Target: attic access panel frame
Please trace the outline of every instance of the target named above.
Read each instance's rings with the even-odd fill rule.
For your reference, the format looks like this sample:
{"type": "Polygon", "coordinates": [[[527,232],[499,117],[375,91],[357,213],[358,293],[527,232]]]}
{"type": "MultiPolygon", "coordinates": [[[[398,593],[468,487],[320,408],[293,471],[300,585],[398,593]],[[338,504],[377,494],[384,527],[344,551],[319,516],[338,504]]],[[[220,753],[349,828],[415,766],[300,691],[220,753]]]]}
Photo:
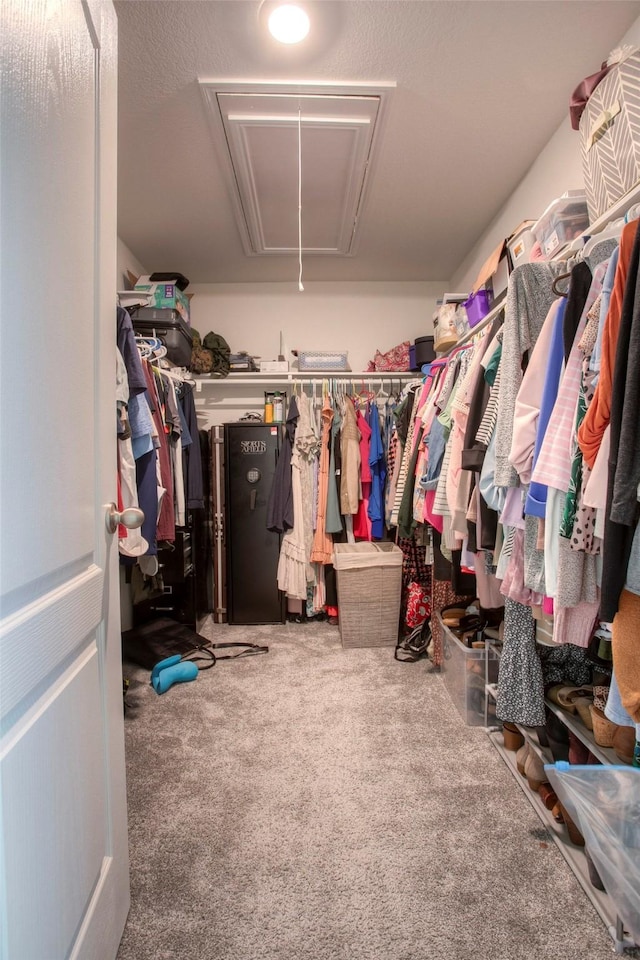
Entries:
{"type": "Polygon", "coordinates": [[[372,177],[376,148],[380,140],[387,98],[395,83],[359,84],[200,80],[200,84],[245,252],[247,256],[290,255],[298,253],[298,121],[300,112],[302,152],[302,241],[304,254],[355,256],[361,222],[372,177]]]}

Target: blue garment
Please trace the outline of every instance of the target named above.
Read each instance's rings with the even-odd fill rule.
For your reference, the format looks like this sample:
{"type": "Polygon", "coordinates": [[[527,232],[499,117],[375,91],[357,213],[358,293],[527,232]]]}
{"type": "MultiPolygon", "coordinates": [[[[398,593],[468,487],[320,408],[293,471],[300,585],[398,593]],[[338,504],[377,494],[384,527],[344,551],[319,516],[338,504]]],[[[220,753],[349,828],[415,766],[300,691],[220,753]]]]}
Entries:
{"type": "Polygon", "coordinates": [[[483,499],[489,508],[499,514],[501,513],[504,507],[506,500],[508,488],[498,487],[495,483],[496,455],[496,431],[494,430],[487,449],[480,476],[479,485],[480,493],[483,499]]]}
{"type": "MultiPolygon", "coordinates": [[[[566,299],[562,298],[556,316],[551,340],[546,374],[541,403],[533,456],[533,469],[535,467],[557,396],[564,360],[563,325],[566,306],[566,299]]],[[[547,495],[547,485],[531,481],[524,508],[525,515],[531,515],[541,518],[545,518],[547,495]]]]}
{"type": "Polygon", "coordinates": [[[371,535],[373,539],[382,539],[384,532],[384,518],[385,512],[384,495],[386,476],[386,466],[380,426],[380,419],[376,402],[369,404],[366,416],[366,421],[371,430],[369,457],[369,463],[371,474],[371,488],[367,512],[368,516],[371,521],[371,535]]]}
{"type": "Polygon", "coordinates": [[[197,509],[204,508],[204,493],[203,474],[200,441],[195,403],[191,386],[184,384],[182,390],[182,394],[178,402],[178,409],[182,426],[182,451],[183,471],[186,505],[187,509],[197,509]]]}
{"type": "Polygon", "coordinates": [[[619,258],[619,246],[611,255],[603,282],[601,297],[601,303],[596,343],[592,353],[589,365],[589,369],[597,374],[592,383],[597,384],[601,364],[603,331],[614,284],[616,270],[619,258]]]}
{"type": "Polygon", "coordinates": [[[133,454],[136,460],[154,448],[152,436],[153,430],[153,423],[145,392],[139,394],[130,396],[128,407],[128,415],[131,432],[133,454]]]}
{"type": "Polygon", "coordinates": [[[146,391],[147,386],[140,355],[137,346],[130,314],[124,309],[118,306],[117,311],[117,345],[125,364],[127,375],[130,396],[146,391]]]}
{"type": "Polygon", "coordinates": [[[614,667],[606,706],[604,711],[607,718],[620,726],[634,726],[634,721],[623,706],[615,674],[615,667],[614,667]]]}
{"type": "Polygon", "coordinates": [[[420,486],[426,490],[435,490],[438,484],[447,441],[447,432],[439,419],[435,417],[428,435],[423,440],[427,447],[428,457],[426,472],[419,479],[420,486]]]}
{"type": "Polygon", "coordinates": [[[330,451],[325,529],[327,533],[336,534],[343,533],[343,523],[340,511],[339,480],[336,476],[336,441],[339,436],[342,419],[339,409],[335,405],[330,434],[330,451]]]}

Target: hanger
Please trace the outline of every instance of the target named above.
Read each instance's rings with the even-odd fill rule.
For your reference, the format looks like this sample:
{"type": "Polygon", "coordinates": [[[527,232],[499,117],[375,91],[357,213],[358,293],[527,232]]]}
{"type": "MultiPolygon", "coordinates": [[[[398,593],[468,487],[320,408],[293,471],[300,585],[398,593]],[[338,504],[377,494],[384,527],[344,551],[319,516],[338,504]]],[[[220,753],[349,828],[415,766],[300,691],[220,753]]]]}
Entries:
{"type": "Polygon", "coordinates": [[[166,355],[166,349],[160,339],[156,337],[148,337],[140,335],[135,335],[135,340],[142,356],[146,358],[153,356],[162,356],[166,355]],[[160,353],[158,352],[164,349],[164,353],[160,353]]]}
{"type": "MultiPolygon", "coordinates": [[[[177,383],[185,383],[195,387],[196,385],[196,381],[188,376],[186,372],[181,368],[173,367],[169,366],[166,360],[164,364],[160,364],[156,367],[153,367],[162,375],[163,375],[177,383]]],[[[166,354],[166,347],[162,347],[163,353],[159,356],[164,357],[166,354]]]]}
{"type": "Polygon", "coordinates": [[[589,237],[582,250],[582,254],[583,258],[587,258],[593,249],[600,243],[608,239],[614,239],[619,238],[627,221],[624,216],[613,221],[609,224],[601,231],[589,237]]]}
{"type": "Polygon", "coordinates": [[[562,281],[571,277],[571,271],[560,274],[555,278],[552,283],[552,289],[556,296],[561,297],[568,297],[568,289],[565,291],[559,289],[557,285],[560,281],[562,281]]]}
{"type": "Polygon", "coordinates": [[[375,397],[376,401],[381,400],[385,400],[389,399],[390,395],[390,391],[386,393],[384,389],[385,383],[382,378],[380,381],[380,386],[375,397]]]}
{"type": "Polygon", "coordinates": [[[640,217],[640,203],[636,203],[630,207],[624,216],[625,223],[631,222],[631,221],[640,217]]]}
{"type": "Polygon", "coordinates": [[[363,404],[364,405],[368,404],[375,400],[375,395],[371,389],[371,384],[369,381],[365,389],[365,386],[364,380],[361,380],[361,390],[356,395],[355,399],[357,405],[363,404]]]}

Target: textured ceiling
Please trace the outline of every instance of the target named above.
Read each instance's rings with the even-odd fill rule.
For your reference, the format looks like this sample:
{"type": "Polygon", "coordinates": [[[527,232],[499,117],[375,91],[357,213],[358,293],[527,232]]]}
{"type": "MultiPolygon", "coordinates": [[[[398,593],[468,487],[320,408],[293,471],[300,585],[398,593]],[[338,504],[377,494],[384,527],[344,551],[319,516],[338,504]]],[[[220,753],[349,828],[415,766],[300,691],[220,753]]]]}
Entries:
{"type": "Polygon", "coordinates": [[[312,35],[299,47],[286,47],[266,39],[260,2],[249,0],[173,0],[119,0],[119,236],[150,270],[180,270],[194,283],[280,281],[298,277],[295,256],[246,257],[223,169],[225,145],[219,131],[208,120],[198,81],[242,79],[394,83],[364,207],[359,245],[356,257],[306,256],[304,271],[306,280],[446,280],[466,256],[566,116],[569,94],[582,78],[595,70],[640,14],[640,2],[561,0],[411,0],[367,0],[305,0],[312,19],[312,35]]]}

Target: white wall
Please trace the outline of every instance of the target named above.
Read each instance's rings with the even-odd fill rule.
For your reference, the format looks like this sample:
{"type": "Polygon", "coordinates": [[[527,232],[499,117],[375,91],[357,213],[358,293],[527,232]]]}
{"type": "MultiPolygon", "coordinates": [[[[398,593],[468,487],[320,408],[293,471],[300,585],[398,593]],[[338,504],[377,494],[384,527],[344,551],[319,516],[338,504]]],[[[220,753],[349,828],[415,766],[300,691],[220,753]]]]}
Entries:
{"type": "MultiPolygon", "coordinates": [[[[281,330],[287,352],[292,349],[346,351],[353,371],[366,370],[367,362],[373,358],[376,348],[384,352],[404,340],[410,340],[432,333],[432,316],[436,299],[444,290],[445,282],[425,283],[342,282],[338,283],[308,282],[302,294],[293,283],[276,283],[191,285],[191,324],[203,336],[211,330],[224,336],[233,352],[245,350],[266,360],[278,358],[281,330]]],[[[291,353],[285,352],[285,359],[292,361],[291,353]]]]}
{"type": "MultiPolygon", "coordinates": [[[[384,353],[400,342],[431,334],[433,330],[432,319],[436,299],[446,287],[445,281],[433,283],[409,282],[386,283],[380,282],[307,282],[303,293],[299,292],[295,283],[276,283],[191,285],[191,324],[203,337],[210,331],[222,334],[234,352],[245,351],[266,360],[278,358],[281,330],[285,347],[284,357],[292,363],[291,349],[347,351],[349,364],[353,371],[365,371],[377,348],[384,353]]],[[[200,423],[207,426],[238,418],[245,412],[262,410],[264,391],[270,387],[263,384],[241,385],[226,381],[204,383],[195,398],[200,423]]]]}
{"type": "Polygon", "coordinates": [[[123,290],[130,289],[131,285],[127,278],[127,271],[129,271],[138,277],[149,273],[122,240],[118,237],[117,252],[117,290],[123,290]]]}
{"type": "MultiPolygon", "coordinates": [[[[451,289],[462,290],[471,288],[483,263],[500,241],[509,236],[524,219],[538,219],[550,203],[568,189],[580,189],[584,187],[581,163],[579,133],[571,128],[567,103],[566,118],[540,155],[536,158],[528,172],[505,205],[499,212],[478,243],[456,270],[451,281],[451,289]]],[[[619,43],[640,46],[640,16],[619,43]]],[[[610,50],[602,50],[602,60],[607,59],[610,50]]],[[[595,63],[594,72],[601,64],[595,63]]],[[[575,78],[577,84],[581,78],[575,78]]]]}
{"type": "Polygon", "coordinates": [[[578,132],[571,129],[568,117],[533,164],[524,178],[489,227],[479,242],[456,270],[451,283],[452,289],[461,290],[471,289],[484,262],[499,242],[512,234],[517,226],[524,220],[537,220],[552,201],[568,190],[584,188],[578,132]]]}

